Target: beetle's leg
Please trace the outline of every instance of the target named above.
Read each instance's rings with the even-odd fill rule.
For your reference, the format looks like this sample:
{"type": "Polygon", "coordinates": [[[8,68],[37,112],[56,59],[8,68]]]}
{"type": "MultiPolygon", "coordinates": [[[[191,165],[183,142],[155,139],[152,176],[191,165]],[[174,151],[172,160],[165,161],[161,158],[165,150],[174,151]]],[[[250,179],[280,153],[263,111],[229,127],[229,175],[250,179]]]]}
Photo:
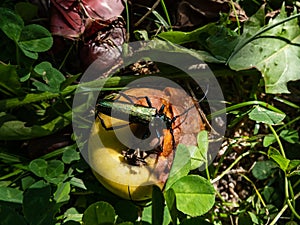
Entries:
{"type": "Polygon", "coordinates": [[[158,112],[159,115],[162,115],[164,110],[165,106],[163,103],[162,105],[158,112]]]}
{"type": "Polygon", "coordinates": [[[173,129],[171,126],[169,130],[170,132],[170,133],[172,136],[172,144],[174,150],[175,148],[175,139],[173,131],[173,129]]]}
{"type": "Polygon", "coordinates": [[[98,112],[97,115],[97,116],[100,121],[103,128],[108,131],[122,128],[128,126],[128,124],[120,125],[111,127],[107,127],[104,121],[100,116],[98,112]]]}
{"type": "Polygon", "coordinates": [[[143,97],[145,98],[147,103],[150,108],[152,108],[152,104],[148,96],[143,97]]]}
{"type": "Polygon", "coordinates": [[[136,97],[136,99],[141,99],[145,98],[146,101],[149,108],[152,108],[152,104],[150,98],[147,96],[143,96],[141,97],[136,97]]]}
{"type": "Polygon", "coordinates": [[[155,131],[156,132],[156,136],[158,140],[158,141],[155,146],[157,146],[159,150],[159,153],[163,151],[162,147],[161,146],[161,135],[158,130],[157,128],[155,131]]]}
{"type": "MultiPolygon", "coordinates": [[[[119,95],[123,97],[127,100],[129,100],[127,101],[131,103],[134,104],[133,100],[129,97],[130,96],[122,92],[119,92],[119,95]]],[[[131,97],[133,97],[132,95],[131,97]]]]}
{"type": "Polygon", "coordinates": [[[150,98],[147,96],[143,96],[141,97],[136,97],[137,99],[141,99],[145,98],[146,101],[149,108],[152,108],[152,104],[150,98]]]}
{"type": "MultiPolygon", "coordinates": [[[[119,95],[123,96],[126,100],[127,99],[130,103],[134,104],[134,103],[130,97],[133,97],[137,99],[141,99],[145,98],[146,101],[149,108],[152,108],[153,107],[150,99],[148,96],[146,96],[138,97],[132,96],[128,97],[130,96],[124,93],[120,92],[119,91],[119,95]]],[[[161,109],[158,111],[162,113],[165,106],[163,104],[161,108],[161,109]]]]}

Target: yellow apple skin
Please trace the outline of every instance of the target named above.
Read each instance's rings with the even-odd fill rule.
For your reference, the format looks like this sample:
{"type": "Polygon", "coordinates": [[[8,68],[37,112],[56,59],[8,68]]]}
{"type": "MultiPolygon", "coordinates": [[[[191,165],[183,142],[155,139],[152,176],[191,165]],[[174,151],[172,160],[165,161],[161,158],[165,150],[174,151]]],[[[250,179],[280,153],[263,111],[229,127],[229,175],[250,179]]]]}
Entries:
{"type": "MultiPolygon", "coordinates": [[[[126,149],[125,146],[120,143],[115,134],[114,131],[104,129],[98,118],[94,123],[89,140],[89,162],[97,179],[98,179],[103,186],[115,194],[123,198],[138,201],[146,200],[151,198],[153,185],[159,186],[162,189],[166,181],[171,166],[173,155],[172,154],[167,158],[159,156],[157,160],[152,158],[147,159],[147,166],[137,166],[129,165],[124,159],[121,151],[126,149]]],[[[113,124],[121,124],[124,122],[101,114],[101,118],[106,122],[111,120],[113,124]]],[[[128,131],[120,127],[118,130],[119,134],[126,136],[128,131]]]]}

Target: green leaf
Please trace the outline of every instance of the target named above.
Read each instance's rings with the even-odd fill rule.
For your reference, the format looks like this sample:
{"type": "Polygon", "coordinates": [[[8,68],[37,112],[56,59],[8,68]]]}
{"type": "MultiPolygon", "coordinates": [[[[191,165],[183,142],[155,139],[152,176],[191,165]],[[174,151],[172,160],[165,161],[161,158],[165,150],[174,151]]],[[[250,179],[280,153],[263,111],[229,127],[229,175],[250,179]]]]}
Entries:
{"type": "MultiPolygon", "coordinates": [[[[192,37],[192,33],[188,32],[176,31],[166,31],[168,32],[163,32],[158,35],[158,37],[163,38],[161,39],[167,40],[175,44],[181,45],[179,44],[185,44],[191,42],[196,41],[194,37],[193,35],[192,37]]],[[[202,27],[192,32],[194,33],[198,32],[200,33],[201,31],[202,33],[205,28],[206,27],[202,27]]]]}
{"type": "MultiPolygon", "coordinates": [[[[295,130],[282,130],[279,135],[281,138],[290,143],[295,144],[295,143],[299,143],[299,136],[297,131],[295,130]]],[[[269,134],[264,137],[263,144],[264,147],[267,147],[276,142],[276,139],[274,135],[273,134],[269,134]]]]}
{"type": "Polygon", "coordinates": [[[29,165],[29,168],[31,172],[33,172],[36,176],[41,177],[45,177],[47,173],[47,169],[48,165],[46,160],[42,159],[36,159],[32,161],[31,161],[29,165]]]}
{"type": "MultiPolygon", "coordinates": [[[[71,221],[81,222],[82,220],[82,215],[84,214],[80,214],[77,210],[76,208],[70,208],[66,210],[64,214],[64,222],[71,221]]],[[[77,224],[80,225],[80,224],[81,223],[77,224]]]]}
{"type": "Polygon", "coordinates": [[[32,176],[27,176],[23,178],[22,177],[21,183],[22,181],[22,189],[24,190],[28,188],[30,186],[36,182],[36,178],[35,180],[32,176]]]}
{"type": "Polygon", "coordinates": [[[272,134],[268,134],[264,137],[263,142],[263,146],[266,147],[267,147],[276,142],[276,139],[274,135],[272,134]]]}
{"type": "Polygon", "coordinates": [[[39,91],[48,91],[54,93],[58,93],[60,90],[61,85],[65,80],[65,78],[62,73],[58,70],[52,67],[51,63],[47,62],[43,62],[34,67],[34,71],[41,76],[45,82],[46,83],[44,83],[37,81],[33,82],[33,85],[35,85],[39,91]]]}
{"type": "Polygon", "coordinates": [[[56,132],[69,124],[70,124],[71,116],[72,111],[69,111],[62,115],[64,116],[59,116],[51,121],[46,123],[47,124],[39,125],[34,125],[30,127],[26,126],[26,123],[22,121],[14,120],[16,119],[11,118],[11,116],[4,113],[5,112],[0,112],[0,120],[2,123],[0,129],[0,140],[23,140],[40,137],[49,135],[56,132]]]}
{"type": "MultiPolygon", "coordinates": [[[[270,186],[265,186],[261,192],[262,196],[266,201],[267,202],[271,202],[275,195],[275,198],[279,196],[277,196],[276,195],[276,191],[274,187],[270,186]]],[[[278,195],[278,191],[277,194],[278,195]]]]}
{"type": "Polygon", "coordinates": [[[295,221],[289,221],[284,225],[297,225],[299,224],[295,221]]]}
{"type": "Polygon", "coordinates": [[[300,160],[295,160],[297,159],[293,160],[290,160],[290,162],[287,170],[290,171],[300,166],[300,160]]]}
{"type": "Polygon", "coordinates": [[[197,136],[197,141],[198,147],[201,153],[202,151],[203,155],[203,157],[206,158],[206,156],[208,149],[208,144],[209,146],[208,139],[208,131],[204,130],[202,131],[200,131],[197,136]]]}
{"type": "Polygon", "coordinates": [[[284,114],[283,114],[269,110],[259,106],[255,106],[251,112],[249,114],[249,118],[257,122],[259,122],[267,124],[274,125],[279,123],[284,119],[286,115],[284,114]]]}
{"type": "Polygon", "coordinates": [[[0,205],[0,211],[1,225],[27,225],[26,221],[25,220],[22,216],[12,209],[3,205],[0,205]]]}
{"type": "Polygon", "coordinates": [[[286,172],[290,162],[290,160],[283,157],[278,150],[272,147],[270,147],[268,151],[268,156],[274,160],[280,167],[284,172],[286,172]]]}
{"type": "Polygon", "coordinates": [[[265,25],[265,7],[263,4],[258,11],[245,22],[243,29],[243,33],[248,35],[244,35],[250,37],[254,35],[259,29],[265,25]]]}
{"type": "Polygon", "coordinates": [[[298,72],[300,69],[300,53],[299,49],[300,39],[300,31],[297,18],[288,20],[284,5],[283,5],[278,16],[274,19],[271,19],[267,26],[259,28],[254,35],[252,30],[244,33],[236,47],[229,61],[230,68],[236,70],[243,70],[255,67],[261,72],[265,82],[265,88],[267,93],[289,93],[287,86],[287,82],[300,79],[300,76],[298,72]]]}
{"type": "Polygon", "coordinates": [[[64,163],[58,160],[52,160],[47,162],[46,160],[42,159],[35,159],[29,164],[29,168],[31,172],[32,172],[37,176],[45,178],[48,181],[54,183],[59,183],[63,178],[63,176],[59,179],[60,176],[63,175],[64,169],[64,163]],[[58,180],[54,179],[52,178],[58,178],[58,180]]]}
{"type": "MultiPolygon", "coordinates": [[[[10,120],[12,121],[5,121],[2,125],[0,129],[0,139],[3,140],[15,140],[30,139],[34,137],[43,136],[45,136],[49,133],[45,130],[41,128],[43,127],[37,126],[35,125],[31,127],[27,127],[25,122],[14,120],[10,120]]],[[[4,116],[0,114],[0,119],[5,119],[5,116],[4,116]]]]}
{"type": "Polygon", "coordinates": [[[62,91],[58,93],[42,92],[44,93],[32,93],[24,95],[20,100],[19,96],[18,98],[13,98],[0,100],[0,112],[3,111],[7,111],[8,109],[20,107],[25,105],[43,101],[55,98],[62,96],[67,96],[72,94],[76,89],[77,85],[68,86],[68,87],[62,91]]]}
{"type": "Polygon", "coordinates": [[[252,212],[248,212],[249,216],[250,216],[251,220],[253,223],[254,224],[260,224],[259,218],[253,213],[252,212]]]}
{"type": "Polygon", "coordinates": [[[162,192],[160,188],[156,186],[153,186],[152,197],[152,225],[160,225],[163,223],[164,215],[164,197],[162,192]]]}
{"type": "Polygon", "coordinates": [[[17,69],[16,66],[8,65],[10,64],[7,65],[0,62],[0,91],[4,94],[9,95],[7,96],[17,95],[23,93],[19,79],[16,69],[17,69]]]}
{"type": "Polygon", "coordinates": [[[272,175],[278,166],[275,162],[270,160],[265,160],[267,161],[260,161],[256,162],[254,168],[253,166],[252,172],[253,176],[258,179],[261,180],[267,179],[268,177],[272,175]]]}
{"type": "Polygon", "coordinates": [[[166,205],[164,207],[164,212],[163,210],[164,214],[163,217],[163,221],[162,225],[170,225],[172,220],[171,221],[171,216],[169,211],[166,205]]]}
{"type": "Polygon", "coordinates": [[[148,46],[146,48],[142,49],[143,51],[147,49],[147,48],[152,49],[161,49],[162,51],[166,51],[169,53],[173,52],[182,54],[182,57],[185,57],[186,55],[187,54],[200,60],[212,63],[224,63],[224,61],[216,58],[206,51],[189,49],[182,48],[179,46],[175,45],[170,42],[163,41],[155,38],[153,39],[152,39],[148,46]]]}
{"type": "Polygon", "coordinates": [[[141,224],[151,225],[152,215],[152,208],[148,206],[149,207],[145,207],[143,210],[142,215],[143,223],[141,224]]]}
{"type": "Polygon", "coordinates": [[[209,142],[208,141],[208,132],[206,131],[202,131],[198,133],[197,138],[198,147],[196,149],[192,147],[189,148],[191,157],[191,170],[197,169],[198,168],[204,164],[206,161],[207,163],[207,155],[209,142]],[[194,151],[191,151],[192,150],[194,151]]]}
{"type": "Polygon", "coordinates": [[[69,194],[71,189],[70,187],[70,183],[68,182],[64,183],[60,183],[57,185],[57,189],[55,193],[54,194],[54,199],[56,202],[57,203],[62,203],[66,202],[70,199],[70,195],[69,194]]]}
{"type": "Polygon", "coordinates": [[[148,33],[146,30],[135,30],[133,31],[136,39],[139,40],[144,40],[148,41],[149,40],[148,33]]]}
{"type": "MultiPolygon", "coordinates": [[[[163,27],[169,27],[169,25],[164,19],[156,10],[152,10],[153,15],[156,17],[163,27]]],[[[152,9],[147,7],[149,11],[150,10],[152,9]]]]}
{"type": "Polygon", "coordinates": [[[52,178],[56,177],[60,175],[64,172],[64,163],[62,161],[58,160],[50,160],[52,161],[48,161],[47,169],[46,171],[47,175],[46,176],[50,178],[52,178]]]}
{"type": "Polygon", "coordinates": [[[198,168],[205,162],[204,158],[202,158],[200,151],[199,153],[199,148],[197,146],[187,145],[186,147],[188,150],[190,154],[191,162],[190,170],[193,170],[198,168]]]}
{"type": "Polygon", "coordinates": [[[238,35],[233,31],[223,26],[219,25],[217,25],[214,29],[214,30],[209,32],[209,35],[205,42],[205,46],[208,51],[210,52],[217,58],[224,61],[228,59],[234,48],[238,42],[238,35]]]}
{"type": "Polygon", "coordinates": [[[0,187],[0,201],[2,201],[14,203],[22,204],[23,198],[23,193],[22,191],[15,188],[5,187],[0,187]]]}
{"type": "Polygon", "coordinates": [[[55,206],[53,201],[51,201],[51,188],[49,184],[47,184],[43,181],[39,181],[31,186],[31,187],[24,192],[23,207],[24,216],[29,223],[31,225],[54,225],[55,223],[54,216],[57,212],[54,206],[55,206]]]}
{"type": "Polygon", "coordinates": [[[71,162],[76,161],[80,159],[80,154],[77,150],[76,152],[76,147],[78,146],[74,145],[74,148],[69,148],[65,150],[62,157],[62,161],[66,164],[70,164],[71,162]]]}
{"type": "Polygon", "coordinates": [[[195,175],[190,175],[183,177],[174,183],[171,188],[175,191],[177,207],[179,210],[191,216],[198,216],[202,215],[210,210],[214,204],[215,200],[215,191],[213,185],[209,181],[202,177],[195,175]]]}
{"type": "Polygon", "coordinates": [[[115,220],[115,213],[114,209],[110,204],[106,202],[101,201],[99,202],[94,203],[88,207],[85,211],[83,215],[83,219],[82,220],[84,225],[101,225],[101,224],[105,225],[109,225],[109,224],[113,225],[115,220]]]}
{"type": "Polygon", "coordinates": [[[218,59],[222,60],[226,60],[229,56],[236,45],[238,41],[238,37],[236,33],[227,28],[222,25],[216,25],[215,23],[211,23],[196,29],[190,32],[175,31],[163,32],[158,35],[162,39],[170,41],[176,44],[184,44],[193,42],[197,42],[201,46],[205,48],[213,55],[218,59]]]}
{"type": "Polygon", "coordinates": [[[18,45],[21,49],[23,52],[23,50],[31,52],[44,52],[50,49],[53,43],[53,41],[51,33],[45,28],[39,25],[35,24],[31,24],[24,27],[22,30],[19,41],[18,40],[18,45]]]}
{"type": "Polygon", "coordinates": [[[165,189],[166,190],[172,186],[172,184],[182,177],[188,174],[190,170],[191,164],[190,155],[189,151],[185,145],[179,144],[177,147],[175,157],[173,161],[172,167],[166,184],[165,189]]]}
{"type": "Polygon", "coordinates": [[[0,8],[0,19],[1,17],[0,24],[0,28],[7,36],[8,37],[16,42],[19,40],[21,33],[22,30],[24,26],[24,23],[21,17],[16,14],[12,11],[8,9],[4,8],[0,8]]]}
{"type": "Polygon", "coordinates": [[[34,60],[37,60],[38,58],[38,53],[36,52],[32,52],[25,49],[22,49],[22,51],[24,54],[26,56],[34,60]]]}
{"type": "Polygon", "coordinates": [[[294,170],[296,171],[292,171],[289,175],[290,177],[293,176],[300,176],[300,170],[294,170]]]}
{"type": "Polygon", "coordinates": [[[286,141],[292,144],[299,143],[299,138],[298,131],[296,130],[282,130],[279,135],[282,138],[286,141]]]}
{"type": "Polygon", "coordinates": [[[77,177],[72,177],[70,181],[70,185],[71,184],[76,187],[80,188],[84,190],[87,190],[87,186],[86,188],[85,184],[82,179],[76,178],[77,177]]]}

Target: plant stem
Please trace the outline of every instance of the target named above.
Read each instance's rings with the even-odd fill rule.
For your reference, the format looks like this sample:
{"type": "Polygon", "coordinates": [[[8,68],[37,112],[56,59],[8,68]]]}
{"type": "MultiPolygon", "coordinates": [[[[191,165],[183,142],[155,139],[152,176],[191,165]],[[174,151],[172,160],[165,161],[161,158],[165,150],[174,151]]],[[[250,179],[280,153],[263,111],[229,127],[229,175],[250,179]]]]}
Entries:
{"type": "Polygon", "coordinates": [[[232,164],[217,177],[215,179],[211,180],[211,183],[214,183],[218,181],[219,180],[231,170],[242,158],[250,154],[250,151],[248,151],[244,153],[239,156],[232,164]]]}
{"type": "MultiPolygon", "coordinates": [[[[295,195],[294,197],[294,191],[292,187],[291,183],[287,178],[288,185],[288,189],[290,193],[292,201],[292,207],[295,208],[296,206],[296,204],[294,199],[295,195]]],[[[291,220],[293,220],[293,219],[295,215],[296,214],[292,214],[291,216],[291,220]]],[[[289,202],[289,199],[288,200],[289,202]]]]}
{"type": "Polygon", "coordinates": [[[267,124],[269,125],[268,126],[273,134],[279,146],[281,153],[284,158],[286,158],[286,157],[283,146],[280,139],[272,125],[267,124]]]}
{"type": "Polygon", "coordinates": [[[0,176],[0,181],[3,180],[7,179],[16,175],[23,172],[23,170],[22,169],[18,169],[16,170],[11,173],[5,175],[1,177],[0,176]]]}
{"type": "Polygon", "coordinates": [[[293,214],[293,215],[297,217],[297,219],[300,219],[300,215],[297,213],[295,209],[291,203],[291,201],[289,198],[287,201],[289,207],[293,214]]]}
{"type": "Polygon", "coordinates": [[[15,43],[16,47],[16,57],[17,65],[20,66],[20,50],[18,45],[16,41],[15,43]]]}
{"type": "MultiPolygon", "coordinates": [[[[290,187],[288,178],[286,176],[286,171],[284,171],[285,173],[285,196],[287,203],[289,207],[293,213],[293,215],[300,219],[300,215],[296,212],[294,207],[291,202],[289,194],[289,191],[290,187]]],[[[268,126],[272,132],[279,146],[281,153],[284,158],[286,158],[286,157],[283,146],[280,139],[272,125],[268,125],[268,126]]],[[[292,194],[293,204],[295,200],[293,197],[293,192],[291,192],[292,194]]]]}
{"type": "Polygon", "coordinates": [[[170,31],[173,31],[172,28],[171,20],[170,19],[167,8],[164,1],[165,0],[161,0],[161,4],[167,19],[170,29],[170,31]]]}
{"type": "Polygon", "coordinates": [[[227,112],[229,112],[246,106],[253,105],[259,105],[271,110],[278,113],[283,114],[285,113],[283,112],[277,108],[265,102],[259,101],[247,101],[249,102],[245,102],[241,103],[231,106],[228,107],[213,113],[207,116],[208,119],[210,119],[223,114],[227,112]]]}
{"type": "Polygon", "coordinates": [[[285,124],[276,130],[277,133],[290,125],[294,123],[300,119],[300,116],[299,116],[294,119],[285,124]]]}
{"type": "Polygon", "coordinates": [[[129,13],[129,9],[127,1],[124,1],[125,3],[126,19],[126,42],[129,42],[130,38],[130,21],[129,17],[130,17],[129,13]]]}
{"type": "Polygon", "coordinates": [[[250,182],[254,189],[258,197],[262,203],[263,205],[266,209],[267,215],[269,214],[269,213],[266,207],[267,207],[267,206],[264,201],[261,195],[255,185],[248,177],[243,174],[240,174],[241,176],[249,182],[250,182]]]}
{"type": "Polygon", "coordinates": [[[300,179],[296,182],[295,183],[293,186],[293,188],[296,188],[300,183],[300,179]]]}
{"type": "Polygon", "coordinates": [[[299,107],[298,105],[284,99],[279,97],[280,96],[276,96],[275,95],[274,100],[276,100],[289,106],[296,109],[300,109],[300,105],[299,107]]]}
{"type": "MultiPolygon", "coordinates": [[[[273,220],[269,225],[275,225],[280,218],[288,207],[288,204],[285,204],[283,207],[273,220]]],[[[295,196],[295,201],[299,196],[300,198],[300,192],[296,195],[295,196]]]]}
{"type": "Polygon", "coordinates": [[[295,207],[295,197],[292,190],[291,194],[292,196],[291,195],[292,202],[291,202],[289,194],[290,183],[287,177],[285,177],[285,195],[287,203],[289,207],[292,212],[293,213],[291,217],[295,216],[299,219],[300,219],[300,215],[296,212],[295,207]],[[293,205],[292,203],[293,201],[293,205]]]}
{"type": "Polygon", "coordinates": [[[207,158],[205,161],[205,168],[206,172],[207,180],[210,180],[210,175],[208,167],[207,158]]]}
{"type": "Polygon", "coordinates": [[[231,5],[234,13],[238,28],[238,33],[240,36],[240,27],[241,29],[240,23],[237,12],[235,8],[233,0],[230,0],[231,5]]]}
{"type": "Polygon", "coordinates": [[[58,69],[60,72],[61,69],[65,63],[67,59],[70,54],[72,49],[73,49],[74,43],[72,43],[72,44],[64,58],[61,64],[58,69]]]}

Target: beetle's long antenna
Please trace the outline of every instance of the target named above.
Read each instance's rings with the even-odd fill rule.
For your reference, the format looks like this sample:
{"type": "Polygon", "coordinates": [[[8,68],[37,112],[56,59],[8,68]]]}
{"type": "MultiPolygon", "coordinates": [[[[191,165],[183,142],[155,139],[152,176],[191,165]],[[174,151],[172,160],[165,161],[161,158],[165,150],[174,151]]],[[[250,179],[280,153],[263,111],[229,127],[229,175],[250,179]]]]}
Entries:
{"type": "MultiPolygon", "coordinates": [[[[178,117],[182,116],[192,109],[193,108],[196,106],[194,105],[192,106],[187,109],[182,113],[172,118],[172,122],[174,122],[178,117]]],[[[198,104],[203,101],[206,97],[209,89],[209,84],[207,84],[206,89],[206,90],[203,97],[197,102],[198,104]]]]}

